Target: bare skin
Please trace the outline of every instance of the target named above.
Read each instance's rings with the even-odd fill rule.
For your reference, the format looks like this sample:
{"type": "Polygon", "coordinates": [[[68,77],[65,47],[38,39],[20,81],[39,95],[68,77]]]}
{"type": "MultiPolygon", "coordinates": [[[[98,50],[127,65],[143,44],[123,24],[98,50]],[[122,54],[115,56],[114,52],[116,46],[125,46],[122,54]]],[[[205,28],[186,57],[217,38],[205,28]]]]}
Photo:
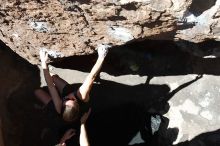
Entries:
{"type": "MultiPolygon", "coordinates": [[[[89,146],[88,140],[84,140],[87,139],[88,139],[88,137],[86,131],[85,124],[88,118],[90,113],[91,113],[91,109],[89,109],[89,110],[86,114],[85,113],[81,119],[81,128],[80,141],[80,145],[83,146],[89,146]]],[[[60,146],[66,146],[65,141],[69,139],[73,136],[75,135],[75,131],[74,129],[70,129],[68,130],[67,130],[61,139],[59,144],[57,145],[60,146]]]]}
{"type": "MultiPolygon", "coordinates": [[[[35,94],[39,100],[41,100],[45,105],[49,103],[51,99],[54,102],[55,108],[58,113],[61,114],[62,105],[63,106],[73,106],[74,100],[76,100],[76,98],[73,93],[68,94],[66,98],[69,99],[64,102],[63,103],[58,93],[62,94],[63,89],[68,83],[57,75],[52,75],[51,77],[46,61],[47,63],[48,56],[47,52],[41,50],[40,53],[41,64],[44,74],[45,79],[49,90],[50,95],[44,91],[40,89],[35,90],[35,94]]],[[[79,98],[84,102],[88,102],[90,98],[89,94],[91,90],[93,83],[101,68],[105,58],[107,52],[106,48],[99,48],[98,51],[98,55],[99,55],[97,60],[91,71],[83,83],[79,88],[76,93],[79,98]]],[[[81,120],[80,141],[80,145],[87,146],[89,146],[85,125],[85,120],[83,123],[81,118],[81,120]]],[[[85,114],[82,118],[87,117],[83,119],[87,119],[90,112],[89,110],[89,112],[85,114]]]]}
{"type": "Polygon", "coordinates": [[[75,130],[74,129],[70,129],[68,130],[67,130],[61,139],[59,144],[58,145],[62,146],[66,146],[65,141],[69,139],[73,136],[75,135],[75,130]]]}

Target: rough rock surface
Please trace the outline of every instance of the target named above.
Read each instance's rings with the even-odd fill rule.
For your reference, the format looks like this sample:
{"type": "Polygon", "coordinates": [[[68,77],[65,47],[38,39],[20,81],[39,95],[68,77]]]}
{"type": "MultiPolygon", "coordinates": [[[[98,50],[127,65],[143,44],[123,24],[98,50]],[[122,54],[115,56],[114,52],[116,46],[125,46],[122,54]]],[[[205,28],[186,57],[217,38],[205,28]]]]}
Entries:
{"type": "MultiPolygon", "coordinates": [[[[40,86],[40,79],[39,70],[36,65],[32,65],[11,50],[0,41],[0,59],[1,57],[0,66],[0,80],[1,84],[0,99],[0,118],[2,121],[2,129],[4,138],[3,138],[6,146],[25,145],[25,143],[22,143],[22,138],[25,134],[30,135],[36,136],[35,133],[39,130],[33,129],[37,118],[36,110],[33,109],[33,103],[34,97],[33,93],[36,88],[40,86]],[[32,125],[30,129],[29,124],[32,125]]],[[[31,137],[30,140],[34,140],[31,137]]]]}
{"type": "MultiPolygon", "coordinates": [[[[90,120],[88,122],[89,134],[91,145],[99,146],[124,146],[133,144],[144,138],[146,143],[132,146],[146,146],[150,140],[160,143],[150,145],[170,146],[173,142],[178,143],[174,146],[196,146],[200,145],[205,146],[220,145],[220,130],[214,131],[219,128],[220,123],[219,108],[220,81],[219,77],[220,73],[220,58],[204,58],[196,57],[186,52],[180,51],[174,42],[170,43],[167,41],[150,41],[145,44],[131,45],[117,49],[112,49],[109,53],[100,76],[101,80],[97,81],[94,85],[91,93],[92,103],[92,112],[90,120]],[[161,120],[163,124],[158,137],[148,137],[143,131],[148,123],[147,119],[149,114],[161,114],[168,118],[161,120]],[[205,74],[201,79],[194,80],[198,76],[194,74],[205,74]],[[139,134],[139,138],[135,137],[137,133],[141,133],[141,139],[139,134]],[[146,46],[149,47],[146,51],[146,46]]],[[[22,58],[1,42],[0,43],[0,80],[1,84],[0,97],[0,118],[2,121],[3,136],[6,146],[51,146],[48,141],[53,140],[48,133],[48,126],[54,121],[46,122],[53,119],[44,116],[43,105],[37,100],[33,94],[34,90],[45,84],[43,76],[36,65],[32,65],[22,58]]],[[[51,72],[56,73],[70,83],[82,83],[94,63],[97,55],[91,55],[87,56],[75,56],[71,58],[66,58],[52,65],[56,67],[50,67],[51,72]]]]}
{"type": "Polygon", "coordinates": [[[77,55],[82,55],[94,53],[95,48],[101,43],[108,44],[115,46],[146,39],[173,40],[184,40],[192,42],[202,42],[206,40],[220,40],[219,19],[219,12],[220,0],[169,0],[94,0],[37,0],[33,1],[29,0],[2,0],[0,3],[1,6],[0,11],[0,39],[6,43],[12,50],[33,64],[39,63],[38,57],[38,51],[41,47],[47,49],[53,58],[59,58],[77,55]]]}

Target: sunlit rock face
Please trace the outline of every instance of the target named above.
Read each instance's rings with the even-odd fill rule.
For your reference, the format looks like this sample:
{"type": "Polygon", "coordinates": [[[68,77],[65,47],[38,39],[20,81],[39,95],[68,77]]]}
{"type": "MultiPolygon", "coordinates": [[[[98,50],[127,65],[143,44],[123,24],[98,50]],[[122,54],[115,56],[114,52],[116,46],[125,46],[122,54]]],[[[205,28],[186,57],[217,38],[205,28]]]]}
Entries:
{"type": "Polygon", "coordinates": [[[94,53],[97,46],[102,43],[114,46],[121,45],[131,42],[147,39],[168,40],[184,40],[197,43],[209,39],[216,40],[220,40],[220,31],[219,12],[220,0],[202,0],[202,2],[198,0],[111,0],[77,0],[73,1],[67,0],[4,0],[0,2],[1,7],[0,12],[0,39],[5,42],[8,46],[21,56],[33,64],[39,63],[38,50],[42,48],[49,50],[52,58],[59,58],[77,55],[82,55],[94,53]]]}

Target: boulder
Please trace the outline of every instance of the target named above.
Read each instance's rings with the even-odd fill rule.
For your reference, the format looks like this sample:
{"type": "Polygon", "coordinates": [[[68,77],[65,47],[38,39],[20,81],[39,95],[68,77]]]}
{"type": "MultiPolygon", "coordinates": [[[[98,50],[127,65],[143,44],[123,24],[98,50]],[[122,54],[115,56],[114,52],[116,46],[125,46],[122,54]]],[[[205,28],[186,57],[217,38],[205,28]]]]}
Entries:
{"type": "Polygon", "coordinates": [[[91,54],[95,52],[96,47],[100,44],[109,44],[113,46],[123,45],[129,43],[148,39],[157,40],[172,40],[176,41],[181,40],[188,41],[194,43],[203,42],[207,40],[220,40],[219,19],[220,11],[219,13],[220,0],[169,0],[81,0],[38,0],[34,1],[28,0],[2,0],[0,3],[1,7],[0,12],[0,39],[4,42],[15,52],[33,64],[39,64],[38,50],[43,48],[48,50],[50,56],[56,59],[70,56],[91,54]]]}

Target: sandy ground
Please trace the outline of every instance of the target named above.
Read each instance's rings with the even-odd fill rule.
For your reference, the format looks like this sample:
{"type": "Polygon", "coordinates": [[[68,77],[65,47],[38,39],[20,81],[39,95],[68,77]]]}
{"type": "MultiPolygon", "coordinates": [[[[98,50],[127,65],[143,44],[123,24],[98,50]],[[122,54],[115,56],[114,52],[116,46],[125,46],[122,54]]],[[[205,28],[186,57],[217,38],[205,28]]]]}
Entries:
{"type": "MultiPolygon", "coordinates": [[[[214,131],[219,129],[220,121],[219,113],[218,109],[220,103],[219,99],[220,89],[220,78],[217,76],[208,75],[204,75],[201,79],[190,84],[172,96],[168,103],[170,107],[168,112],[164,116],[169,119],[169,124],[167,128],[178,128],[178,134],[174,144],[188,140],[192,140],[196,136],[202,133],[210,131],[214,131]]],[[[170,89],[170,93],[185,83],[194,80],[198,75],[193,74],[191,75],[174,76],[164,77],[155,77],[150,81],[150,85],[162,85],[166,84],[170,89]]],[[[130,86],[137,86],[141,84],[145,84],[147,76],[132,75],[124,75],[115,77],[107,73],[103,72],[100,75],[101,79],[111,81],[122,84],[130,86]]],[[[52,72],[61,75],[59,76],[66,80],[71,84],[76,83],[82,83],[88,73],[65,69],[51,67],[52,72]]],[[[139,134],[137,132],[137,136],[132,140],[128,143],[133,144],[143,142],[139,134]]],[[[164,111],[155,111],[153,107],[149,109],[149,112],[154,112],[156,113],[164,111]]],[[[42,81],[43,85],[46,84],[42,81]]],[[[133,97],[134,99],[138,97],[133,97]]]]}
{"type": "MultiPolygon", "coordinates": [[[[111,50],[102,69],[99,79],[94,84],[91,94],[92,112],[88,121],[88,132],[91,145],[101,146],[116,145],[121,146],[143,142],[145,143],[137,145],[157,145],[162,143],[167,146],[173,143],[180,146],[196,146],[200,144],[207,146],[219,144],[220,134],[219,128],[220,122],[219,111],[220,77],[220,66],[219,68],[220,59],[205,59],[192,56],[187,53],[176,50],[169,50],[170,46],[166,44],[164,49],[158,49],[154,46],[146,52],[144,48],[138,50],[134,49],[122,48],[111,50]],[[151,120],[160,114],[161,120],[161,125],[158,132],[151,136],[149,130],[152,125],[151,120]],[[205,74],[200,78],[196,78],[199,74],[205,74]]],[[[6,146],[36,146],[43,145],[48,146],[49,136],[44,134],[48,127],[48,118],[44,116],[43,107],[41,103],[36,99],[33,93],[35,89],[45,85],[42,73],[37,67],[30,64],[10,50],[5,48],[0,51],[2,62],[0,62],[1,74],[1,82],[6,84],[1,86],[0,99],[0,115],[2,119],[3,126],[2,131],[6,146]],[[46,139],[46,143],[42,144],[42,139],[46,139]]],[[[97,55],[90,56],[74,57],[59,61],[50,66],[51,72],[56,73],[66,80],[70,83],[81,84],[92,67],[97,55]]]]}

